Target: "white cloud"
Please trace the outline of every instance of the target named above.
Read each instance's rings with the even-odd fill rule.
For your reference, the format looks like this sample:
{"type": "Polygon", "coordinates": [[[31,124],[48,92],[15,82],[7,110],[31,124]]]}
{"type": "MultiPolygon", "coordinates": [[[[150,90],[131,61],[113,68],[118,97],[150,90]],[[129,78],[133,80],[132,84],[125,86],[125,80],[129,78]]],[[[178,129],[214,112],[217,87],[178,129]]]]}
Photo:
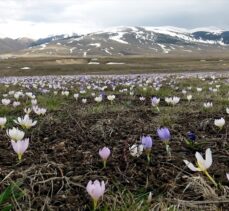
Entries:
{"type": "Polygon", "coordinates": [[[79,33],[91,32],[106,27],[122,25],[130,25],[134,26],[149,25],[155,26],[164,25],[171,25],[189,28],[206,26],[229,27],[229,23],[227,23],[229,16],[227,9],[229,5],[229,1],[225,0],[191,0],[187,1],[183,0],[5,0],[0,1],[0,36],[3,37],[9,36],[14,38],[19,37],[26,36],[35,38],[42,37],[52,34],[70,33],[74,32],[79,33]]]}

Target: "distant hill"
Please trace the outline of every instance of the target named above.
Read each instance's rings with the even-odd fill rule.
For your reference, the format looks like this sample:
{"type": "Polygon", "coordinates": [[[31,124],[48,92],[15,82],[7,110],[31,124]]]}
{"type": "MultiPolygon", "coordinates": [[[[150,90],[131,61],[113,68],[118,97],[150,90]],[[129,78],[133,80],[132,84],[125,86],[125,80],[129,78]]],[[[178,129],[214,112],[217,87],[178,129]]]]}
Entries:
{"type": "Polygon", "coordinates": [[[33,41],[29,39],[26,42],[21,39],[14,40],[10,39],[6,39],[0,40],[0,52],[12,52],[20,50],[17,54],[21,55],[38,56],[81,56],[85,57],[90,56],[110,56],[133,55],[168,55],[172,54],[181,55],[186,55],[212,53],[229,53],[229,31],[208,28],[189,30],[173,27],[114,27],[109,29],[84,35],[57,35],[33,41]]]}

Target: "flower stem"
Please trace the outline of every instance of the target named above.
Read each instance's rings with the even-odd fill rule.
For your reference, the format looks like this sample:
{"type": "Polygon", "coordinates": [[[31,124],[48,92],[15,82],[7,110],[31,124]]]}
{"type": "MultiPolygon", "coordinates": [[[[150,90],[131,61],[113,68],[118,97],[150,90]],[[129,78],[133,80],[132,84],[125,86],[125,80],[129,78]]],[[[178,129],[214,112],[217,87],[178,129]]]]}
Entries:
{"type": "Polygon", "coordinates": [[[95,211],[97,207],[97,200],[93,200],[93,211],[95,211]]]}
{"type": "Polygon", "coordinates": [[[106,168],[106,160],[104,160],[103,163],[103,168],[106,168]]]}
{"type": "Polygon", "coordinates": [[[218,187],[218,185],[215,181],[209,174],[206,169],[204,172],[205,174],[209,179],[215,186],[216,187],[218,187]]]}

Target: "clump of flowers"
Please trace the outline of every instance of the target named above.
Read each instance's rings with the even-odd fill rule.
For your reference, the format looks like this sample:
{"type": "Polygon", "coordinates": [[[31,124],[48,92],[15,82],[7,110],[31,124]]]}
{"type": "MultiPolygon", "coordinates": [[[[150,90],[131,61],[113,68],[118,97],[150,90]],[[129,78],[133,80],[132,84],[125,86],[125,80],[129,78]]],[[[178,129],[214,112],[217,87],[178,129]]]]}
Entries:
{"type": "Polygon", "coordinates": [[[217,188],[217,184],[213,178],[211,177],[207,171],[207,170],[212,164],[212,153],[210,148],[208,148],[205,153],[205,160],[199,152],[196,152],[195,156],[197,160],[197,167],[196,167],[190,162],[186,160],[184,160],[184,162],[190,170],[195,171],[200,171],[204,173],[211,181],[217,188]]]}
{"type": "Polygon", "coordinates": [[[86,189],[88,193],[91,197],[93,201],[93,210],[96,210],[98,203],[98,202],[101,197],[103,197],[105,190],[105,185],[104,181],[99,182],[98,180],[93,181],[95,182],[89,181],[86,187],[86,189]]]}

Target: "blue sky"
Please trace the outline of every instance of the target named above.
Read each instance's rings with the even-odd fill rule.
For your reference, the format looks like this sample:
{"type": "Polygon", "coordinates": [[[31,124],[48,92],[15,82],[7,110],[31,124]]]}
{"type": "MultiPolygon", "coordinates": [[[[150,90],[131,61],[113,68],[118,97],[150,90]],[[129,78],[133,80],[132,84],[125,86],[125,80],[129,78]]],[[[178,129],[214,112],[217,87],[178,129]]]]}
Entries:
{"type": "Polygon", "coordinates": [[[212,26],[218,28],[229,29],[229,15],[228,11],[229,5],[229,0],[0,0],[0,37],[11,37],[16,38],[25,36],[35,38],[44,37],[52,34],[73,33],[86,33],[95,31],[114,26],[173,26],[191,29],[195,28],[212,26]]]}

